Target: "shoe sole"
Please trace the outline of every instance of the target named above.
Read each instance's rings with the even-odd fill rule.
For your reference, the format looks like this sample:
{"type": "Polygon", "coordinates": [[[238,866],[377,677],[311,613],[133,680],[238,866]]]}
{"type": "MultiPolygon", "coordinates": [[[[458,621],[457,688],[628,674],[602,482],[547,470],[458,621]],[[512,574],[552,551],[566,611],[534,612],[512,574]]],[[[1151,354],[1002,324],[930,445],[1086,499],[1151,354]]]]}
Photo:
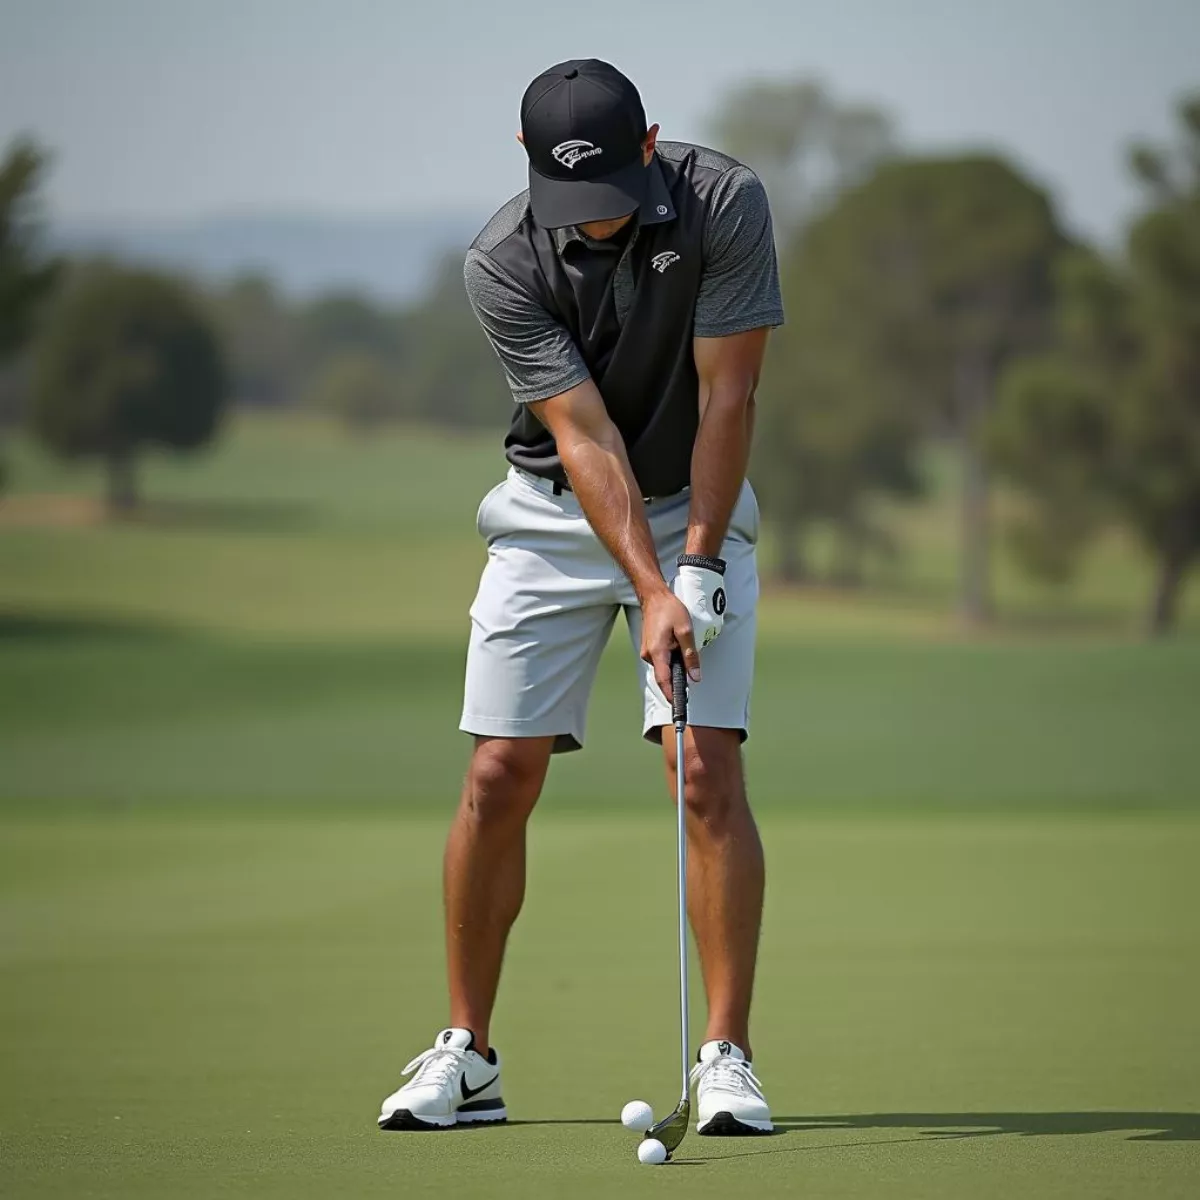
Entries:
{"type": "Polygon", "coordinates": [[[400,1109],[391,1114],[389,1118],[379,1121],[379,1128],[383,1131],[406,1132],[438,1132],[454,1129],[457,1125],[490,1124],[502,1124],[507,1122],[506,1110],[489,1113],[456,1114],[446,1119],[444,1123],[420,1118],[408,1110],[400,1109]]]}
{"type": "Polygon", "coordinates": [[[507,1111],[503,1107],[498,1109],[473,1111],[465,1111],[460,1109],[457,1114],[457,1123],[461,1125],[484,1124],[501,1124],[507,1122],[507,1111]]]}
{"type": "Polygon", "coordinates": [[[738,1120],[729,1111],[720,1111],[702,1125],[697,1127],[697,1133],[702,1136],[722,1136],[726,1137],[771,1135],[775,1130],[771,1122],[751,1122],[738,1120]]]}

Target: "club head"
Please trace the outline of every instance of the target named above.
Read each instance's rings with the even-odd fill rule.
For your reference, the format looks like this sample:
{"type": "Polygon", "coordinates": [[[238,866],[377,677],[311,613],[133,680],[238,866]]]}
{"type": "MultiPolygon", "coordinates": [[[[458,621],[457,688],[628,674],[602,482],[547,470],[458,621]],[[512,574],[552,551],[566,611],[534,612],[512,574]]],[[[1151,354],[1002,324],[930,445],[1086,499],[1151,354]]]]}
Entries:
{"type": "Polygon", "coordinates": [[[684,1099],[674,1112],[651,1127],[644,1135],[645,1140],[655,1139],[663,1144],[669,1157],[683,1140],[688,1130],[690,1118],[690,1099],[684,1099]]]}

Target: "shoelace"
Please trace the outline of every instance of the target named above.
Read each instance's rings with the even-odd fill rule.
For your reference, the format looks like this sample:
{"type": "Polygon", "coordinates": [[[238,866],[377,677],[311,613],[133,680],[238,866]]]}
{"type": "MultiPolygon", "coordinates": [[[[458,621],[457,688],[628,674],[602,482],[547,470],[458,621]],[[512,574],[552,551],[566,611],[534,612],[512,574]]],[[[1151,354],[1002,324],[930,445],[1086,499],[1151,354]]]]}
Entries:
{"type": "Polygon", "coordinates": [[[699,1085],[702,1080],[711,1086],[745,1095],[762,1096],[762,1085],[746,1062],[728,1056],[722,1055],[707,1062],[698,1063],[691,1069],[690,1082],[694,1085],[699,1085]]]}
{"type": "Polygon", "coordinates": [[[404,1069],[402,1074],[406,1076],[418,1070],[416,1077],[412,1080],[412,1084],[434,1084],[438,1086],[444,1086],[449,1083],[459,1068],[466,1061],[466,1051],[452,1047],[433,1047],[413,1059],[404,1069]]]}

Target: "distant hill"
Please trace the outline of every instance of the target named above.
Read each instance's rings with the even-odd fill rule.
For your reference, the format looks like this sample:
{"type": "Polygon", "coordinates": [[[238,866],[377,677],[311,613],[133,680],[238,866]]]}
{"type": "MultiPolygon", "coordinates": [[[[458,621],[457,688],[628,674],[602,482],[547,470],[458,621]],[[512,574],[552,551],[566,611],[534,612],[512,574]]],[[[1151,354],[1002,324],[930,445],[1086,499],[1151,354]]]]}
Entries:
{"type": "Polygon", "coordinates": [[[51,240],[59,251],[74,254],[101,254],[180,270],[218,283],[245,272],[263,273],[287,294],[298,298],[338,287],[363,291],[380,300],[405,301],[421,293],[441,255],[465,249],[487,216],[460,213],[358,218],[256,214],[217,216],[184,223],[159,223],[126,221],[60,222],[51,229],[51,240]]]}

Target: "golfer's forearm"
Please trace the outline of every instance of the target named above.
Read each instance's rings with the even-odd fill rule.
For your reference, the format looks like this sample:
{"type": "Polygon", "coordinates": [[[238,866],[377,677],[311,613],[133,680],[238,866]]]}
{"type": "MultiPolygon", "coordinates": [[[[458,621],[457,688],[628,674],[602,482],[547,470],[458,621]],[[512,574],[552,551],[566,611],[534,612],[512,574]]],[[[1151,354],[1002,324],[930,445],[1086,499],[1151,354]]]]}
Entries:
{"type": "Polygon", "coordinates": [[[692,456],[689,524],[686,542],[686,553],[719,557],[732,514],[744,482],[750,453],[754,411],[752,382],[729,384],[714,384],[701,395],[701,420],[692,456]]]}
{"type": "Polygon", "coordinates": [[[667,586],[660,569],[642,498],[620,436],[614,428],[611,437],[593,438],[560,441],[558,450],[572,488],[592,528],[631,582],[642,604],[656,591],[665,590],[667,586]]]}

